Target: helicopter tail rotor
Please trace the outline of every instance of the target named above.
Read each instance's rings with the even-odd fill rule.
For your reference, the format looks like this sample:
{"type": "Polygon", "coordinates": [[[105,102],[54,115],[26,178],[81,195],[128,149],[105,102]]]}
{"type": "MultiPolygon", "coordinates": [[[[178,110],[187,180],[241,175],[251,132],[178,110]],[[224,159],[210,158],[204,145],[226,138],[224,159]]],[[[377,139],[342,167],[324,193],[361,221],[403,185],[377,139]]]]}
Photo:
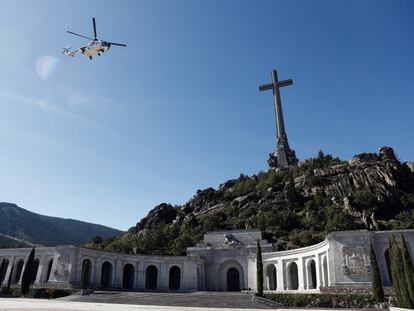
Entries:
{"type": "Polygon", "coordinates": [[[67,48],[63,48],[62,54],[68,54],[70,52],[71,48],[72,47],[65,47],[67,48]]]}

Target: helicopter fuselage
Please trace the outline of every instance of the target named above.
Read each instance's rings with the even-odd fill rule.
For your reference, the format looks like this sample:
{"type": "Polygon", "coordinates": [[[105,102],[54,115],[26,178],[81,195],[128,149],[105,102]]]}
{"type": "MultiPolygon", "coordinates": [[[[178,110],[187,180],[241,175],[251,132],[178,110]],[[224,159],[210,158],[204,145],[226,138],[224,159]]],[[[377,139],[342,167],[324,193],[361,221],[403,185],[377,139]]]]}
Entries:
{"type": "Polygon", "coordinates": [[[105,53],[110,48],[110,44],[109,44],[104,41],[91,41],[87,46],[80,48],[82,54],[83,54],[87,57],[91,58],[95,55],[97,54],[100,55],[100,53],[105,53]]]}
{"type": "Polygon", "coordinates": [[[95,18],[92,18],[93,21],[94,39],[80,34],[69,31],[66,32],[86,39],[92,40],[85,46],[79,48],[75,50],[71,51],[69,47],[67,48],[63,48],[63,54],[66,54],[68,56],[73,57],[80,53],[91,59],[97,54],[98,56],[103,53],[110,49],[111,45],[125,47],[127,46],[125,44],[110,42],[97,39],[96,25],[95,18]]]}

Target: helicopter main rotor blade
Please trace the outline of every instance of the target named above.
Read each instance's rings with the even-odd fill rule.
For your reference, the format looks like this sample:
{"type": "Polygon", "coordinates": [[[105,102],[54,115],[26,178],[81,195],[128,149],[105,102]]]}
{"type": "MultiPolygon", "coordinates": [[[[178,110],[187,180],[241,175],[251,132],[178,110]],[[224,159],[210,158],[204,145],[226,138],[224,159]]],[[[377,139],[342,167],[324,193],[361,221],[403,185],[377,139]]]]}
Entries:
{"type": "Polygon", "coordinates": [[[70,31],[68,31],[66,32],[83,38],[94,41],[94,39],[81,35],[70,31]]]}
{"type": "Polygon", "coordinates": [[[126,47],[128,46],[125,44],[116,43],[110,42],[106,42],[112,45],[126,47]]]}
{"type": "Polygon", "coordinates": [[[94,41],[97,41],[97,37],[96,24],[95,17],[93,17],[93,22],[94,36],[94,41]]]}

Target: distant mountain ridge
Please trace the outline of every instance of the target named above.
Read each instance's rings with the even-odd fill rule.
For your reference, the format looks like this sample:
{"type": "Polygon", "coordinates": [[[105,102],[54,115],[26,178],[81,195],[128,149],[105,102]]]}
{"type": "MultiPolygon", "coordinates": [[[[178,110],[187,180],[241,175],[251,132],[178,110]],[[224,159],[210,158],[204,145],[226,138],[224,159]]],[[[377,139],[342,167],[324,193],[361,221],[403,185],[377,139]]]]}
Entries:
{"type": "Polygon", "coordinates": [[[67,245],[71,244],[76,245],[80,245],[89,241],[95,236],[100,236],[104,239],[120,235],[122,231],[108,227],[72,219],[68,219],[46,216],[31,212],[20,207],[12,203],[0,202],[0,247],[10,247],[13,237],[24,242],[46,246],[67,245]]]}

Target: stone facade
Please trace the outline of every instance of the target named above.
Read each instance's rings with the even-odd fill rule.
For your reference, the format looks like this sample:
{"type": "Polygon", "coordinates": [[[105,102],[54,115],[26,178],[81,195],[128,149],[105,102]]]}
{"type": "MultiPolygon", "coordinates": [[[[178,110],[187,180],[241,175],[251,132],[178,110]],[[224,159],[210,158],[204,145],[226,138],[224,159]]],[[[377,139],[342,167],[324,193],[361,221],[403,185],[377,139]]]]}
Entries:
{"type": "MultiPolygon", "coordinates": [[[[372,242],[377,258],[383,283],[386,287],[391,285],[389,270],[388,237],[394,233],[398,240],[403,233],[412,256],[414,253],[414,230],[396,231],[349,231],[330,233],[322,243],[294,250],[277,251],[275,245],[263,240],[260,230],[233,230],[206,233],[203,242],[187,249],[187,256],[162,256],[130,255],[71,246],[43,247],[36,248],[35,263],[37,271],[33,287],[42,288],[46,287],[59,288],[79,288],[83,265],[89,264],[88,284],[90,288],[171,291],[195,291],[199,290],[218,291],[256,290],[256,246],[259,239],[262,249],[264,280],[264,289],[268,291],[283,292],[314,292],[366,290],[371,286],[370,274],[369,247],[372,242]]],[[[0,249],[0,286],[5,287],[10,281],[11,287],[20,285],[23,268],[31,249],[0,249]]]]}

